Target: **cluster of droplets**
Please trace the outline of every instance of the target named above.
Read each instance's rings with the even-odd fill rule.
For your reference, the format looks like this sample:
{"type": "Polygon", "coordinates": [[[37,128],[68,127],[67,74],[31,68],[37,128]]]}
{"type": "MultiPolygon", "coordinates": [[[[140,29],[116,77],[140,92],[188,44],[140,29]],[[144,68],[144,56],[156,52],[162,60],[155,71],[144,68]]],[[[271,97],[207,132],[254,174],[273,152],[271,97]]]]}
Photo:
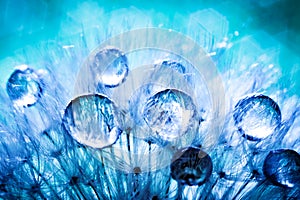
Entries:
{"type": "MultiPolygon", "coordinates": [[[[11,133],[11,129],[2,127],[1,142],[1,172],[1,198],[19,198],[23,197],[47,199],[49,198],[102,199],[136,198],[141,199],[196,198],[211,199],[248,197],[256,189],[260,189],[268,184],[290,189],[291,196],[299,197],[300,163],[300,154],[291,149],[276,149],[268,151],[270,143],[281,137],[283,124],[280,109],[276,102],[263,94],[248,96],[237,102],[231,116],[237,131],[221,134],[219,147],[209,152],[202,148],[201,142],[192,139],[199,133],[199,127],[204,119],[200,116],[192,97],[179,90],[167,88],[152,93],[153,86],[148,86],[140,91],[147,94],[139,111],[127,113],[108,97],[115,88],[127,81],[129,70],[126,56],[116,48],[108,47],[98,52],[89,59],[92,82],[87,84],[96,88],[93,93],[78,96],[67,105],[62,120],[53,120],[51,126],[37,134],[30,134],[31,127],[18,127],[19,132],[11,133]],[[134,129],[127,124],[135,120],[142,129],[134,129]],[[182,140],[186,138],[192,138],[189,144],[173,142],[175,140],[182,140]],[[136,131],[144,130],[146,137],[140,139],[136,131]],[[248,193],[244,195],[243,190],[248,187],[248,193]],[[222,143],[222,136],[226,144],[222,143]],[[252,155],[245,155],[245,151],[252,155]]],[[[21,107],[27,109],[42,103],[44,84],[37,72],[27,66],[22,66],[13,72],[7,82],[6,91],[15,108],[21,107]]],[[[186,68],[179,62],[166,60],[153,67],[169,68],[181,74],[185,74],[186,68]]],[[[17,108],[16,115],[20,114],[17,108]]],[[[23,123],[27,120],[25,115],[23,123]]]]}

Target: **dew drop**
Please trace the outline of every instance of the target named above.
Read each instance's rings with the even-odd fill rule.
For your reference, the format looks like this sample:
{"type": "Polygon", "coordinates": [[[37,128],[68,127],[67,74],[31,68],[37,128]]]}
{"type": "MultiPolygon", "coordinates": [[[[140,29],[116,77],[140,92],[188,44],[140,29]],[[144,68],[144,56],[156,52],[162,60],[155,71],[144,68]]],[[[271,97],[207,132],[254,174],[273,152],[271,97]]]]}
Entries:
{"type": "MultiPolygon", "coordinates": [[[[174,139],[179,137],[186,133],[191,129],[195,128],[194,124],[196,116],[196,108],[191,97],[184,93],[177,90],[169,89],[157,93],[153,96],[148,99],[146,104],[143,110],[143,117],[146,123],[150,128],[154,134],[153,136],[166,141],[174,139]]],[[[195,132],[197,130],[191,130],[195,132]]]]}
{"type": "Polygon", "coordinates": [[[110,145],[114,143],[118,138],[122,131],[120,127],[121,125],[120,121],[121,115],[117,108],[111,100],[104,96],[96,94],[91,94],[78,97],[71,101],[67,107],[64,114],[63,123],[64,126],[71,136],[78,142],[82,144],[96,148],[102,148],[110,145]]]}
{"type": "Polygon", "coordinates": [[[10,98],[14,103],[15,105],[20,106],[29,106],[33,105],[38,101],[42,94],[42,89],[40,80],[38,76],[34,71],[34,70],[24,65],[24,67],[19,69],[17,69],[13,72],[8,80],[6,87],[7,92],[10,98]]]}
{"type": "Polygon", "coordinates": [[[233,116],[235,124],[239,130],[241,134],[249,140],[258,141],[267,137],[271,135],[281,122],[281,112],[279,106],[272,99],[267,96],[263,95],[259,95],[257,96],[253,96],[245,98],[239,101],[235,107],[233,116]]]}
{"type": "Polygon", "coordinates": [[[128,74],[128,65],[127,58],[121,51],[117,49],[112,47],[108,47],[108,48],[103,49],[96,53],[92,59],[92,63],[91,66],[94,78],[98,83],[102,84],[107,87],[116,87],[122,83],[123,82],[124,82],[128,74]]]}
{"type": "Polygon", "coordinates": [[[171,174],[172,178],[179,182],[180,184],[192,186],[197,185],[202,185],[208,180],[212,173],[213,166],[212,161],[209,155],[205,152],[199,149],[198,149],[190,147],[180,150],[174,155],[172,164],[171,165],[171,174]]]}
{"type": "Polygon", "coordinates": [[[265,159],[263,167],[263,172],[267,179],[273,183],[275,185],[277,185],[285,187],[293,187],[296,185],[300,186],[300,156],[296,151],[287,149],[281,149],[279,150],[271,151],[267,156],[265,159]]]}
{"type": "Polygon", "coordinates": [[[177,71],[178,72],[182,74],[184,74],[186,71],[185,67],[181,64],[175,61],[166,60],[161,63],[161,67],[168,67],[172,69],[177,71]]]}

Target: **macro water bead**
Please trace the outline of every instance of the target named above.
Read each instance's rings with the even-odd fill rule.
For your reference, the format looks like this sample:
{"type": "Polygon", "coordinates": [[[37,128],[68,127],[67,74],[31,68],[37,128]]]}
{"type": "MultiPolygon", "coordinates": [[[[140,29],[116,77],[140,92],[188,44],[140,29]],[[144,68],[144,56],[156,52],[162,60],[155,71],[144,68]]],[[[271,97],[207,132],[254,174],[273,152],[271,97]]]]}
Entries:
{"type": "MultiPolygon", "coordinates": [[[[168,141],[179,137],[195,127],[196,121],[196,108],[191,97],[184,93],[180,91],[171,89],[168,89],[157,93],[153,96],[148,99],[144,107],[143,112],[143,117],[147,125],[149,126],[153,133],[153,137],[164,140],[168,141]]],[[[192,130],[190,131],[194,132],[197,130],[192,130]]]]}
{"type": "Polygon", "coordinates": [[[38,101],[42,94],[42,88],[40,80],[38,76],[33,69],[29,68],[25,65],[24,65],[19,68],[21,69],[16,69],[11,75],[6,85],[6,89],[8,94],[10,98],[14,103],[15,105],[20,106],[29,106],[33,105],[38,101]]]}
{"type": "Polygon", "coordinates": [[[102,148],[110,145],[114,143],[118,138],[122,131],[121,126],[121,114],[111,100],[104,96],[96,94],[92,94],[88,95],[82,96],[76,98],[70,102],[65,111],[63,120],[63,124],[66,129],[71,136],[78,142],[85,145],[96,148],[102,148]]]}
{"type": "Polygon", "coordinates": [[[172,69],[177,71],[178,72],[182,74],[184,74],[186,71],[185,67],[181,64],[175,61],[172,61],[166,60],[161,63],[161,67],[168,67],[172,69]]]}
{"type": "Polygon", "coordinates": [[[279,107],[276,102],[269,97],[264,95],[260,95],[256,96],[253,96],[245,98],[241,100],[236,104],[233,116],[236,127],[237,127],[242,135],[249,140],[258,141],[267,137],[271,135],[274,131],[281,123],[281,112],[279,107]]]}
{"type": "Polygon", "coordinates": [[[265,159],[263,167],[263,172],[267,179],[273,183],[273,184],[285,187],[289,187],[300,186],[300,156],[296,151],[287,149],[281,149],[279,150],[271,151],[267,156],[265,159]]]}
{"type": "Polygon", "coordinates": [[[213,166],[212,161],[209,155],[205,152],[199,149],[193,148],[194,147],[190,147],[185,149],[180,150],[174,155],[172,164],[171,165],[171,175],[173,179],[184,185],[190,185],[188,186],[198,185],[202,185],[208,180],[212,173],[213,166]]]}
{"type": "Polygon", "coordinates": [[[101,50],[94,55],[93,53],[90,63],[91,61],[91,69],[94,76],[96,82],[100,83],[107,87],[115,87],[124,82],[128,74],[128,64],[127,57],[119,50],[115,48],[111,47],[107,47],[107,48],[101,50]]]}

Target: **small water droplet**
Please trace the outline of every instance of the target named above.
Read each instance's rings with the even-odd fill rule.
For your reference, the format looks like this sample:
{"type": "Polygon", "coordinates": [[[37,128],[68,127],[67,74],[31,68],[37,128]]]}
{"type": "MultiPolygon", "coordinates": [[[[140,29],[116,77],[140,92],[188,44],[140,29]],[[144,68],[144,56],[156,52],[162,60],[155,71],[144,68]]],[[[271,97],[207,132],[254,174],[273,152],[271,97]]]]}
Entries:
{"type": "Polygon", "coordinates": [[[107,87],[115,87],[119,85],[123,82],[124,82],[128,74],[128,65],[127,58],[121,51],[117,49],[112,47],[108,47],[108,48],[103,49],[98,52],[91,58],[91,63],[92,61],[91,67],[95,81],[107,87]]]}
{"type": "MultiPolygon", "coordinates": [[[[151,129],[153,132],[153,137],[157,137],[167,141],[177,138],[188,132],[189,128],[195,128],[194,123],[196,119],[196,110],[195,106],[191,97],[184,93],[177,90],[169,89],[157,93],[153,96],[149,98],[143,110],[143,116],[146,123],[151,129]]],[[[197,130],[192,130],[195,132],[197,130]]]]}
{"type": "Polygon", "coordinates": [[[101,95],[95,94],[91,94],[78,97],[70,102],[65,111],[63,120],[63,124],[66,129],[73,138],[78,142],[82,144],[96,148],[102,148],[110,145],[114,143],[118,138],[122,131],[120,127],[121,125],[120,119],[121,115],[116,107],[112,101],[106,97],[101,95]]]}
{"type": "Polygon", "coordinates": [[[202,185],[208,180],[212,173],[212,170],[213,166],[212,161],[209,155],[205,152],[199,149],[198,149],[190,147],[185,149],[180,150],[174,155],[172,164],[171,165],[171,175],[173,179],[184,185],[190,185],[188,186],[198,185],[202,185]]]}
{"type": "Polygon", "coordinates": [[[273,101],[270,97],[263,95],[259,95],[257,96],[253,96],[245,98],[239,101],[235,107],[233,116],[235,124],[240,132],[245,137],[249,140],[258,141],[267,137],[271,135],[281,122],[281,112],[279,107],[276,102],[273,101]]]}
{"type": "Polygon", "coordinates": [[[168,67],[172,69],[177,71],[178,72],[182,74],[184,74],[186,71],[185,67],[181,64],[175,61],[166,60],[162,62],[160,66],[163,67],[168,67]]]}
{"type": "Polygon", "coordinates": [[[267,156],[265,159],[263,167],[263,172],[267,179],[271,181],[274,185],[278,185],[286,187],[293,187],[296,185],[300,186],[300,156],[296,151],[287,149],[281,149],[279,150],[271,151],[267,156]]]}
{"type": "Polygon", "coordinates": [[[14,103],[15,105],[20,106],[29,106],[33,105],[38,101],[42,94],[42,89],[39,77],[38,76],[33,69],[26,67],[27,68],[22,67],[24,68],[17,69],[12,73],[7,83],[6,88],[8,94],[10,98],[14,103]]]}
{"type": "Polygon", "coordinates": [[[136,174],[140,174],[142,172],[140,167],[134,167],[133,171],[135,175],[136,174]]]}

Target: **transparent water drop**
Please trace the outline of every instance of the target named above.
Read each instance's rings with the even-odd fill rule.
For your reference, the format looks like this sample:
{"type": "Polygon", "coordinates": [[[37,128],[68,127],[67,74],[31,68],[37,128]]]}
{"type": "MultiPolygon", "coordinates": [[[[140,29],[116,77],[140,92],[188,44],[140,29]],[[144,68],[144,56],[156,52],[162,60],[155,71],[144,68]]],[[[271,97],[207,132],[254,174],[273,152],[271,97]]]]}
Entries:
{"type": "Polygon", "coordinates": [[[63,123],[64,126],[71,136],[78,142],[82,144],[96,148],[102,148],[110,145],[114,143],[118,138],[122,131],[121,128],[121,114],[117,108],[111,100],[104,96],[96,94],[91,94],[78,97],[71,101],[67,107],[64,114],[63,123]]]}
{"type": "Polygon", "coordinates": [[[160,65],[162,67],[168,67],[174,70],[175,70],[180,73],[183,74],[187,71],[186,70],[184,66],[178,62],[176,61],[167,60],[163,61],[160,65]]]}
{"type": "Polygon", "coordinates": [[[20,106],[30,106],[35,104],[40,98],[43,92],[42,87],[40,80],[38,76],[33,69],[29,68],[25,65],[19,68],[21,69],[16,69],[11,75],[6,85],[6,89],[8,94],[10,98],[14,103],[15,105],[20,106]]]}
{"type": "Polygon", "coordinates": [[[297,185],[298,187],[300,184],[300,156],[296,151],[288,149],[281,149],[279,150],[271,151],[267,156],[265,159],[263,167],[263,172],[267,179],[271,181],[274,185],[277,185],[291,188],[297,185]]]}
{"type": "Polygon", "coordinates": [[[193,148],[194,147],[190,147],[178,151],[174,156],[172,160],[173,160],[172,164],[171,165],[171,174],[172,178],[179,182],[180,184],[192,186],[195,185],[202,185],[208,180],[212,173],[213,166],[212,161],[209,155],[205,152],[199,149],[193,148]]]}
{"type": "Polygon", "coordinates": [[[239,130],[241,134],[249,140],[258,141],[267,137],[271,135],[281,122],[281,112],[279,107],[276,102],[273,101],[270,97],[263,95],[259,95],[257,96],[253,96],[245,98],[241,100],[236,104],[233,116],[235,124],[239,130]]]}
{"type": "Polygon", "coordinates": [[[94,55],[92,55],[91,62],[91,68],[96,82],[100,83],[107,87],[115,87],[124,82],[128,74],[128,66],[127,57],[119,50],[113,47],[108,47],[106,48],[101,50],[94,55]]]}
{"type": "MultiPolygon", "coordinates": [[[[145,122],[149,126],[153,133],[153,137],[164,140],[168,141],[179,137],[186,133],[191,129],[195,128],[194,123],[195,125],[196,112],[196,108],[191,97],[184,93],[180,91],[172,89],[168,89],[157,93],[153,96],[148,99],[146,104],[143,110],[143,117],[145,122]]],[[[195,132],[197,130],[191,130],[195,132]]]]}

